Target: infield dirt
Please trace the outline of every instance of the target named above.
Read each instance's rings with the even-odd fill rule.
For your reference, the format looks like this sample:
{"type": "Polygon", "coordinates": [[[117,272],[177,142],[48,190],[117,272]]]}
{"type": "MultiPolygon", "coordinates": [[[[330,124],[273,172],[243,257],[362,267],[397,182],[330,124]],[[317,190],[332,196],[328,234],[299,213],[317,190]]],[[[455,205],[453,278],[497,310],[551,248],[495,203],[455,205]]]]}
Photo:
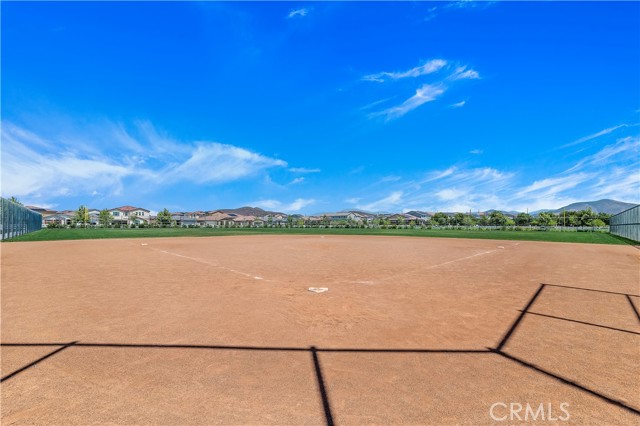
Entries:
{"type": "MultiPolygon", "coordinates": [[[[567,402],[570,419],[562,424],[637,424],[640,420],[640,251],[630,246],[426,238],[318,235],[64,241],[2,244],[2,424],[473,424],[526,424],[515,419],[494,421],[489,412],[494,403],[544,405],[554,418],[563,415],[559,405],[567,402]],[[326,294],[309,292],[308,287],[328,287],[326,294]]],[[[493,412],[500,418],[510,413],[500,405],[493,412]]]]}

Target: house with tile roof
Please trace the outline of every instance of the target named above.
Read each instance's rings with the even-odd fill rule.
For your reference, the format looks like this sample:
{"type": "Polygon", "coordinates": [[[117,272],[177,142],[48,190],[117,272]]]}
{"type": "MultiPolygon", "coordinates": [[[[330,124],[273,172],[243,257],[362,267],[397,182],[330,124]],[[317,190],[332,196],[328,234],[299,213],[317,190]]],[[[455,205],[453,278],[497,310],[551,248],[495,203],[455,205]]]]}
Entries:
{"type": "Polygon", "coordinates": [[[150,220],[150,210],[138,207],[128,206],[123,206],[111,209],[108,209],[113,219],[113,224],[122,224],[126,225],[133,224],[148,224],[150,220]]]}

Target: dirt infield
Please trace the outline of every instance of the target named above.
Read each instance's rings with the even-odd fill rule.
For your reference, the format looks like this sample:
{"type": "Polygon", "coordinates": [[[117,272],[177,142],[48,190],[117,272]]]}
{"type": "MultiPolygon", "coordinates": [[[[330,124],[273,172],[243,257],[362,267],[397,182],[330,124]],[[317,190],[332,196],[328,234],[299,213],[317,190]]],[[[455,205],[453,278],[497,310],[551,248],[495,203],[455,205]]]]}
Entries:
{"type": "Polygon", "coordinates": [[[640,415],[640,250],[630,246],[399,237],[311,236],[239,236],[230,237],[69,241],[2,244],[2,364],[1,424],[440,424],[639,424],[640,415]],[[318,294],[307,291],[309,287],[328,287],[328,292],[318,294]]]}

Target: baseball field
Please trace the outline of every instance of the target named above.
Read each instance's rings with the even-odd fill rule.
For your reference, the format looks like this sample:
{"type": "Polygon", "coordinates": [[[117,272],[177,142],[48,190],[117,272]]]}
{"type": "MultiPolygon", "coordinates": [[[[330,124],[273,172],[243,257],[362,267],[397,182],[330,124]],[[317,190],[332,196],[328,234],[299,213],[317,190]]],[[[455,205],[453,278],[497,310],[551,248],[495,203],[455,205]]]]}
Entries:
{"type": "Polygon", "coordinates": [[[1,356],[1,423],[8,425],[82,425],[99,424],[140,425],[271,424],[469,424],[577,424],[638,425],[640,416],[640,250],[630,245],[577,244],[528,241],[340,235],[248,235],[190,238],[149,238],[2,243],[1,356]],[[308,288],[327,289],[319,294],[308,288]]]}

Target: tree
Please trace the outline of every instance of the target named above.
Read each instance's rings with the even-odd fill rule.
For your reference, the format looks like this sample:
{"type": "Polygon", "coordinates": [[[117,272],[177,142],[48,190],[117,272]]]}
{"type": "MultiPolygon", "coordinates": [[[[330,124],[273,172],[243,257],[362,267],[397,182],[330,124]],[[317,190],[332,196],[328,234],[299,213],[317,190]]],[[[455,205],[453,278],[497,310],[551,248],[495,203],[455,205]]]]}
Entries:
{"type": "Polygon", "coordinates": [[[22,206],[24,204],[18,200],[15,196],[13,196],[8,200],[10,201],[17,204],[22,206]]]}
{"type": "Polygon", "coordinates": [[[112,220],[112,217],[108,209],[104,209],[100,211],[99,216],[99,223],[104,227],[106,227],[110,225],[112,220]]]}
{"type": "Polygon", "coordinates": [[[431,221],[434,225],[440,226],[445,225],[448,223],[448,217],[445,213],[439,212],[437,212],[432,216],[431,221]]]}
{"type": "Polygon", "coordinates": [[[471,226],[475,225],[475,219],[470,215],[472,214],[466,215],[465,213],[463,221],[463,225],[467,226],[471,226]]]}
{"type": "Polygon", "coordinates": [[[452,220],[452,224],[456,225],[457,226],[461,226],[465,225],[465,215],[462,213],[457,213],[453,216],[452,220]]]}
{"type": "Polygon", "coordinates": [[[605,225],[602,226],[604,226],[609,225],[610,217],[613,215],[605,213],[602,212],[597,214],[597,219],[602,221],[605,225]]]}
{"type": "Polygon", "coordinates": [[[592,222],[592,220],[596,218],[595,214],[594,213],[591,209],[592,208],[587,208],[589,209],[579,211],[578,213],[579,221],[579,226],[591,226],[592,222]]]}
{"type": "Polygon", "coordinates": [[[592,226],[597,227],[602,227],[606,226],[605,222],[602,220],[598,218],[597,218],[592,221],[592,226]]]}
{"type": "Polygon", "coordinates": [[[502,212],[498,211],[494,211],[490,213],[489,218],[489,223],[494,226],[505,226],[507,223],[507,218],[502,212]]]}
{"type": "Polygon", "coordinates": [[[526,226],[530,225],[532,221],[532,217],[530,214],[526,213],[519,213],[515,218],[515,224],[519,226],[526,226]]]}
{"type": "Polygon", "coordinates": [[[538,224],[541,226],[556,226],[557,224],[556,216],[553,213],[549,212],[541,212],[538,216],[538,224]]]}
{"type": "Polygon", "coordinates": [[[86,225],[89,221],[89,212],[87,208],[83,205],[81,205],[75,213],[75,217],[74,219],[76,223],[80,223],[82,226],[86,226],[86,225]]]}
{"type": "Polygon", "coordinates": [[[164,208],[161,212],[158,213],[157,217],[157,221],[160,225],[165,226],[170,225],[172,220],[172,218],[171,213],[167,210],[169,209],[164,208]]]}

